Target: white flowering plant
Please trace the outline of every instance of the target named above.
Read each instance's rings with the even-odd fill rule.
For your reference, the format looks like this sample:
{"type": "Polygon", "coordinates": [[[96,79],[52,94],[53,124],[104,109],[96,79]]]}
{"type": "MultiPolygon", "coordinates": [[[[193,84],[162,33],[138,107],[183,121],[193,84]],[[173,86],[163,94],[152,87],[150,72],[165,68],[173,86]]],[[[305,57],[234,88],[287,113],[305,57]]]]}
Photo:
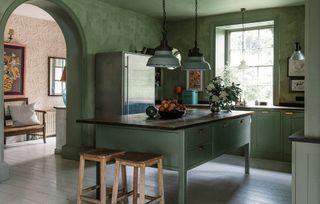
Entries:
{"type": "Polygon", "coordinates": [[[219,76],[218,77],[214,77],[210,82],[205,89],[205,90],[209,96],[209,103],[214,105],[225,110],[230,111],[234,108],[234,103],[238,101],[239,101],[240,95],[242,91],[238,84],[233,83],[233,81],[230,85],[226,85],[223,79],[219,76]]]}

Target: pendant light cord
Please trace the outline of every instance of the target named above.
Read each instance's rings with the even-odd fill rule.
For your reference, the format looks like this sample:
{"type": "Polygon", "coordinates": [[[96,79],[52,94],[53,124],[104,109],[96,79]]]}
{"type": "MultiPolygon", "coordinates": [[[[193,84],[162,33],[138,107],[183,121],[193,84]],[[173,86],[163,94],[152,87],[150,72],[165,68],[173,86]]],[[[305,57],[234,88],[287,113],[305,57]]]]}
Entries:
{"type": "Polygon", "coordinates": [[[245,32],[244,23],[244,16],[246,9],[245,8],[241,8],[242,16],[242,60],[244,60],[244,30],[245,32]]]}
{"type": "Polygon", "coordinates": [[[163,40],[167,39],[166,38],[167,33],[166,26],[166,7],[165,0],[163,0],[162,7],[163,5],[163,26],[162,30],[163,28],[162,32],[163,36],[163,40]]]}
{"type": "Polygon", "coordinates": [[[198,0],[195,0],[195,42],[194,42],[195,44],[195,48],[197,48],[198,33],[198,0]]]}

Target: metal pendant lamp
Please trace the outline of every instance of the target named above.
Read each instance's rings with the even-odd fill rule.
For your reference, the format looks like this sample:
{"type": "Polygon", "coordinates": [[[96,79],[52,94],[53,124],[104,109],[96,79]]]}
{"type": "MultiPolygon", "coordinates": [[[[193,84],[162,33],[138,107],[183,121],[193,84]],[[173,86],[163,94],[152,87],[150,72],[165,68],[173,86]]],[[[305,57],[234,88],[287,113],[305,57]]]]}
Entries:
{"type": "Polygon", "coordinates": [[[207,61],[206,62],[202,53],[201,54],[197,45],[198,29],[197,27],[198,21],[198,0],[195,0],[195,35],[194,48],[189,50],[189,52],[187,60],[183,66],[182,69],[185,70],[211,70],[211,68],[210,64],[207,61]]]}
{"type": "Polygon", "coordinates": [[[241,8],[242,20],[242,51],[241,49],[242,60],[240,62],[239,69],[244,69],[248,68],[248,65],[247,65],[245,60],[244,59],[244,34],[245,31],[244,26],[244,17],[246,10],[245,8],[241,8]]]}
{"type": "Polygon", "coordinates": [[[302,52],[301,53],[301,48],[299,42],[296,42],[295,45],[295,50],[292,55],[291,54],[290,60],[294,60],[303,61],[305,58],[302,52]]]}
{"type": "Polygon", "coordinates": [[[155,55],[148,59],[147,66],[153,67],[162,68],[174,69],[180,66],[180,62],[177,57],[174,56],[172,52],[172,47],[169,46],[166,39],[167,32],[166,27],[166,15],[165,4],[165,0],[163,0],[163,22],[162,35],[162,39],[160,45],[155,50],[155,55]]]}

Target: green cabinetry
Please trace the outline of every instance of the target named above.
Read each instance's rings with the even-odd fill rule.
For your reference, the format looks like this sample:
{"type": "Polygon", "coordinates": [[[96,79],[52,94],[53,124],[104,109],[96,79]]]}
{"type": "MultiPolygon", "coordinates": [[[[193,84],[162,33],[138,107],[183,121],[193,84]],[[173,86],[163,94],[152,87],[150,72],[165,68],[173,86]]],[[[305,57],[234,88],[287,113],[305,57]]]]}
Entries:
{"type": "Polygon", "coordinates": [[[288,137],[299,130],[304,128],[304,114],[301,110],[300,112],[294,111],[296,112],[290,111],[286,111],[281,113],[282,123],[281,122],[282,128],[283,149],[283,159],[286,161],[291,161],[292,146],[292,142],[289,141],[288,137]]]}
{"type": "MultiPolygon", "coordinates": [[[[268,159],[272,160],[285,161],[291,161],[291,148],[292,144],[288,139],[288,137],[299,129],[303,129],[304,125],[304,114],[303,110],[281,109],[263,108],[265,109],[254,108],[249,108],[256,113],[252,116],[251,133],[251,157],[256,158],[268,159]]],[[[249,110],[246,108],[242,110],[249,110]]]]}

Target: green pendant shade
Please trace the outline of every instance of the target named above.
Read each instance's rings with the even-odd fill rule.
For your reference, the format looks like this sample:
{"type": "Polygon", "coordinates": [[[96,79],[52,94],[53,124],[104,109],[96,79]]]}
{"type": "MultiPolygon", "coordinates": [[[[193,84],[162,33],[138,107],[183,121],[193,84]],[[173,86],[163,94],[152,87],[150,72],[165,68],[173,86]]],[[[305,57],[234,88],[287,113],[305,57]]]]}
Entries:
{"type": "Polygon", "coordinates": [[[152,67],[163,68],[174,69],[181,66],[180,63],[179,59],[175,56],[174,56],[172,52],[172,48],[168,45],[166,38],[167,33],[166,28],[166,17],[165,4],[165,0],[162,1],[163,9],[163,14],[162,39],[160,45],[155,50],[155,55],[148,59],[147,66],[152,67]]]}
{"type": "Polygon", "coordinates": [[[201,54],[197,45],[197,29],[198,15],[197,11],[198,7],[198,2],[199,1],[195,0],[195,35],[194,48],[191,50],[189,50],[188,58],[186,62],[184,64],[182,68],[182,70],[202,70],[200,71],[207,70],[211,70],[211,67],[209,63],[205,61],[205,60],[202,54],[201,54]]]}
{"type": "Polygon", "coordinates": [[[295,43],[296,47],[294,53],[291,55],[290,60],[297,60],[301,61],[305,59],[305,58],[302,52],[301,53],[301,48],[298,42],[295,43]]]}

